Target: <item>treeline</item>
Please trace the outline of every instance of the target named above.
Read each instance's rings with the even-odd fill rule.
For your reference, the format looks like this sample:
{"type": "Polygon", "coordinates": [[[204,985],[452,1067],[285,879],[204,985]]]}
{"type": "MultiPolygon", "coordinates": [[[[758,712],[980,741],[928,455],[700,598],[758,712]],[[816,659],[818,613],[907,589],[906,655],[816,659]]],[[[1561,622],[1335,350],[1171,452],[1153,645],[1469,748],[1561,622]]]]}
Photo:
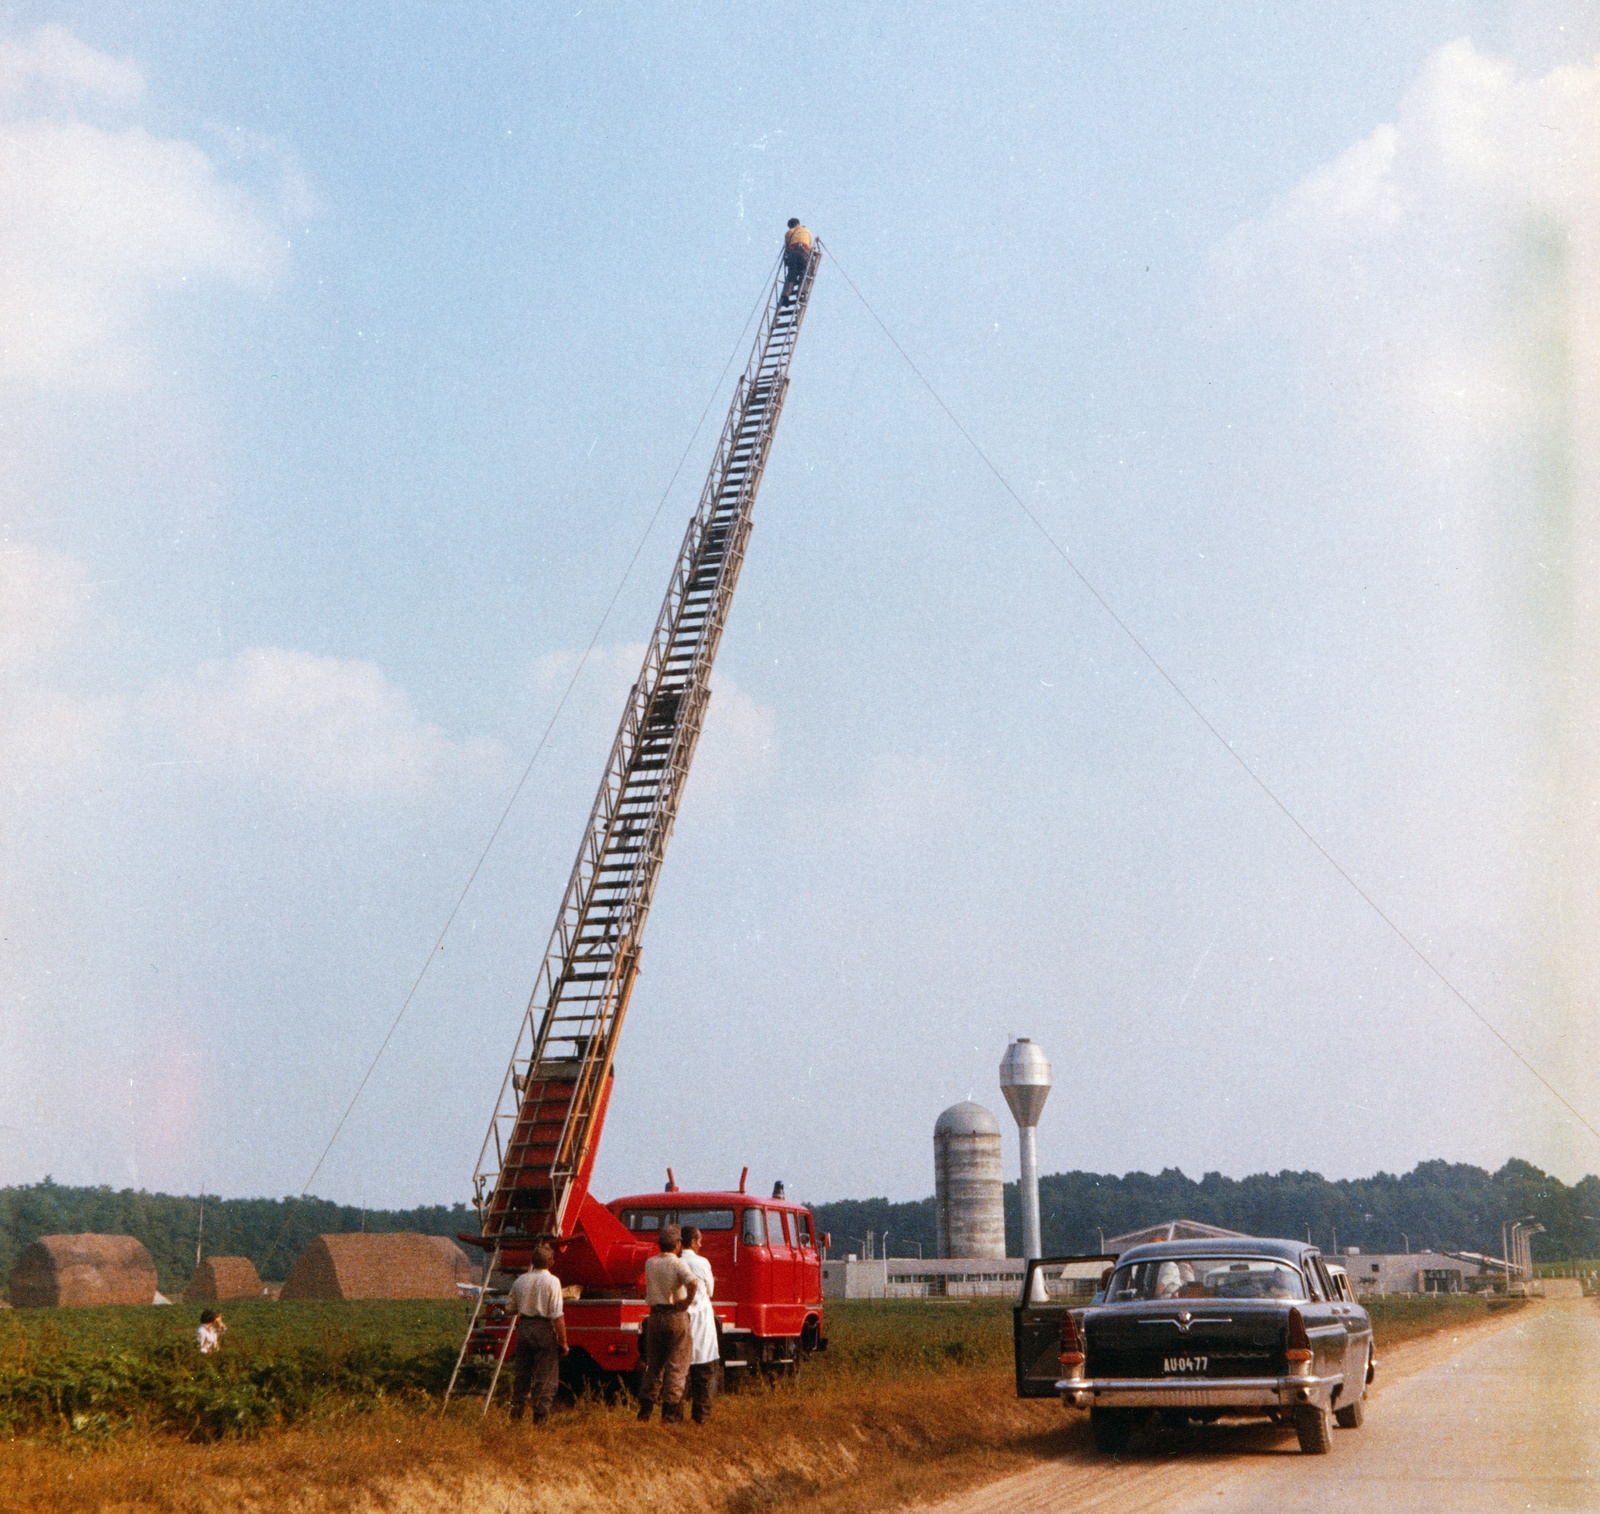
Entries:
{"type": "MultiPolygon", "coordinates": [[[[1515,1158],[1496,1172],[1442,1161],[1422,1163],[1405,1175],[1331,1181],[1316,1173],[1287,1171],[1232,1179],[1213,1172],[1195,1181],[1177,1169],[1116,1175],[1072,1172],[1041,1177],[1041,1222],[1045,1251],[1056,1254],[1097,1251],[1105,1238],[1175,1218],[1188,1218],[1252,1234],[1312,1239],[1325,1249],[1355,1245],[1368,1252],[1437,1249],[1500,1252],[1502,1223],[1531,1215],[1546,1228],[1532,1243],[1536,1261],[1568,1261],[1600,1255],[1600,1224],[1584,1216],[1600,1214],[1600,1178],[1590,1175],[1572,1187],[1515,1158]]],[[[47,1179],[36,1185],[0,1189],[0,1288],[4,1285],[22,1248],[42,1234],[91,1232],[135,1235],[155,1259],[161,1289],[171,1297],[184,1287],[193,1271],[202,1202],[196,1198],[135,1191],[62,1186],[47,1179]]],[[[250,1257],[267,1281],[282,1281],[302,1248],[319,1233],[408,1230],[441,1235],[476,1231],[476,1215],[465,1205],[365,1211],[319,1199],[208,1199],[204,1201],[204,1253],[250,1257]]],[[[814,1205],[818,1229],[832,1234],[834,1256],[863,1249],[868,1231],[880,1256],[886,1231],[893,1256],[936,1255],[934,1202],[928,1198],[916,1201],[846,1200],[814,1205]]],[[[1008,1252],[1021,1254],[1018,1187],[1008,1183],[1005,1194],[1008,1252]]]]}
{"type": "MultiPolygon", "coordinates": [[[[105,1187],[69,1187],[45,1179],[40,1184],[0,1189],[0,1289],[8,1281],[19,1252],[40,1235],[87,1232],[132,1235],[152,1253],[162,1292],[172,1297],[186,1285],[193,1272],[201,1215],[201,1199],[105,1187]]],[[[317,1234],[366,1230],[374,1232],[412,1231],[449,1236],[477,1230],[476,1215],[466,1205],[424,1207],[408,1210],[364,1210],[316,1198],[222,1199],[207,1196],[204,1201],[204,1253],[209,1256],[233,1255],[251,1258],[264,1280],[283,1281],[300,1250],[317,1234]]]]}
{"type": "MultiPolygon", "coordinates": [[[[1371,1178],[1331,1181],[1316,1173],[1285,1171],[1233,1179],[1211,1172],[1196,1181],[1174,1167],[1155,1175],[1139,1172],[1119,1176],[1075,1171],[1040,1178],[1041,1237],[1047,1255],[1098,1251],[1102,1239],[1175,1218],[1187,1218],[1252,1234],[1311,1239],[1326,1250],[1353,1245],[1370,1252],[1439,1249],[1500,1253],[1502,1223],[1532,1215],[1546,1230],[1532,1241],[1536,1261],[1567,1261],[1600,1255],[1600,1225],[1584,1215],[1600,1215],[1600,1178],[1591,1175],[1570,1187],[1527,1162],[1514,1158],[1494,1173],[1466,1164],[1426,1161],[1401,1177],[1381,1172],[1371,1178]]],[[[818,1228],[832,1233],[835,1255],[860,1250],[869,1229],[880,1255],[885,1230],[894,1256],[936,1255],[933,1199],[898,1204],[881,1199],[815,1205],[818,1228]]],[[[1009,1254],[1021,1254],[1021,1221],[1017,1184],[1004,1189],[1009,1254]]]]}

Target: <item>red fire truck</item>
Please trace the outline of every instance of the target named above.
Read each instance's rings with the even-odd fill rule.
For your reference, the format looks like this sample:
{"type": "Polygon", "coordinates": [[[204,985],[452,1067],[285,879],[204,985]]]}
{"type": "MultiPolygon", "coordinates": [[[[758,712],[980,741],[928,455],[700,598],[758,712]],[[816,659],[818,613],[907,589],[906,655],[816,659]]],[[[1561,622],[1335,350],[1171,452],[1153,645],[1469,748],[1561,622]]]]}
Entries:
{"type": "MultiPolygon", "coordinates": [[[[713,1304],[719,1325],[724,1369],[729,1387],[752,1374],[789,1374],[810,1354],[824,1347],[820,1257],[825,1238],[815,1234],[811,1211],[778,1195],[768,1200],[754,1197],[738,1192],[660,1192],[626,1197],[587,1211],[587,1242],[591,1247],[596,1232],[609,1232],[612,1242],[607,1261],[619,1273],[637,1273],[637,1280],[629,1287],[588,1286],[571,1280],[579,1270],[572,1246],[556,1264],[564,1285],[579,1292],[565,1306],[570,1353],[562,1373],[572,1386],[602,1382],[609,1376],[633,1374],[640,1363],[640,1327],[648,1311],[642,1299],[642,1263],[657,1250],[654,1237],[663,1224],[696,1225],[703,1234],[702,1249],[715,1277],[713,1304]],[[599,1215],[609,1215],[614,1226],[595,1223],[599,1215]]],[[[499,1354],[509,1322],[503,1294],[490,1298],[474,1344],[479,1352],[499,1354]]]]}
{"type": "Polygon", "coordinates": [[[452,1394],[467,1354],[488,1351],[501,1361],[510,1332],[499,1282],[527,1266],[536,1243],[556,1249],[555,1271],[568,1293],[569,1366],[574,1377],[625,1375],[638,1365],[644,1263],[655,1248],[655,1231],[672,1220],[699,1225],[716,1282],[712,1300],[722,1327],[723,1359],[734,1380],[754,1370],[784,1370],[824,1344],[820,1256],[810,1211],[782,1199],[760,1200],[739,1192],[678,1193],[675,1188],[600,1204],[588,1189],[612,1088],[614,1054],[637,974],[643,930],[710,696],[710,674],[746,549],[756,495],[788,385],[788,368],[822,254],[817,245],[800,277],[774,276],[749,361],[738,382],[704,489],[685,536],[640,674],[629,695],[542,965],[539,969],[473,1179],[479,1230],[460,1237],[487,1253],[486,1278],[451,1381],[452,1394]]]}

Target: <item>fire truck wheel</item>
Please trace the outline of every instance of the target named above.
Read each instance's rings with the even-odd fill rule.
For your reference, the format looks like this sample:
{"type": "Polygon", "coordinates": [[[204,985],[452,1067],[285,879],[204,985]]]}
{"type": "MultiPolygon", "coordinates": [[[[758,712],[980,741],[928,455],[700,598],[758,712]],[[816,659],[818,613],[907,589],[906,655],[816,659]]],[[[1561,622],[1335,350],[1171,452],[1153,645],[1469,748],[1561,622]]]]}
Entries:
{"type": "Polygon", "coordinates": [[[782,1338],[771,1342],[771,1355],[762,1363],[762,1376],[769,1384],[792,1379],[797,1375],[800,1363],[799,1338],[782,1338]]]}

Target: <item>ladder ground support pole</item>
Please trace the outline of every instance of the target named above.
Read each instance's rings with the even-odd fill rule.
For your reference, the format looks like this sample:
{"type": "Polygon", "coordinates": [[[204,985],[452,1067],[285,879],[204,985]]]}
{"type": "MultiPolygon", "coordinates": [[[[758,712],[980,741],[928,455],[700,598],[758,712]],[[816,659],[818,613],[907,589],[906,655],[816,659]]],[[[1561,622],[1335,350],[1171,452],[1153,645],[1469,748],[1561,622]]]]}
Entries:
{"type": "Polygon", "coordinates": [[[483,1284],[479,1287],[462,1345],[459,1351],[441,1406],[441,1415],[447,1411],[482,1311],[489,1288],[489,1283],[499,1266],[500,1250],[497,1246],[485,1270],[483,1284]]]}
{"type": "Polygon", "coordinates": [[[559,1241],[568,1233],[603,1119],[616,1046],[638,970],[641,938],[709,700],[711,671],[744,557],[755,500],[783,403],[795,344],[820,264],[821,250],[814,248],[803,275],[790,284],[781,266],[773,281],[748,362],[737,384],[700,499],[686,532],[638,678],[631,689],[480,1153],[473,1179],[481,1242],[519,1252],[538,1240],[559,1241]]]}

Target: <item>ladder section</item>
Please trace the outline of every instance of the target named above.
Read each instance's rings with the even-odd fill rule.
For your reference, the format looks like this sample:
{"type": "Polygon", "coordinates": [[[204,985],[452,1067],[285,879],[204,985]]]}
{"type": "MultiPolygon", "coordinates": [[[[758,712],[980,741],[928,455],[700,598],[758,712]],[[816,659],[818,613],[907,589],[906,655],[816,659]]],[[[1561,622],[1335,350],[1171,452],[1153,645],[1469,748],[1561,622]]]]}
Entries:
{"type": "Polygon", "coordinates": [[[631,690],[531,997],[473,1178],[482,1236],[497,1241],[560,1237],[579,1173],[593,1146],[615,1049],[638,967],[640,940],[704,718],[713,663],[746,549],[752,510],[787,388],[789,364],[821,258],[815,250],[804,275],[792,287],[775,278],[746,368],[739,379],[699,503],[685,535],[638,679],[631,690]]]}

